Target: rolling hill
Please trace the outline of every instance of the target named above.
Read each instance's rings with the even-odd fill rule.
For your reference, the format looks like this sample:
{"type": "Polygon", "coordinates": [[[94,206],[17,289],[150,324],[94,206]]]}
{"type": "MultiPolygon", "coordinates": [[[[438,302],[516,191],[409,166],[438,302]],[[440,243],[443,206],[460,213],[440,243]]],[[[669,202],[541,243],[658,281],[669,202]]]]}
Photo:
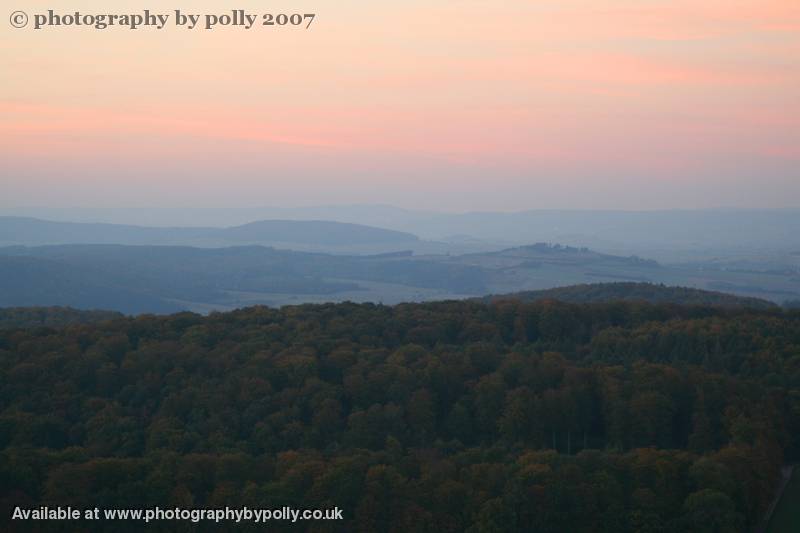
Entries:
{"type": "Polygon", "coordinates": [[[0,247],[0,306],[70,306],[82,309],[108,309],[132,314],[148,312],[167,313],[186,309],[197,312],[222,311],[258,304],[280,307],[289,304],[351,301],[391,304],[405,302],[471,298],[488,295],[520,294],[528,298],[561,298],[571,301],[592,301],[610,298],[685,303],[683,302],[764,307],[763,298],[779,302],[798,298],[797,290],[786,277],[714,270],[694,270],[663,265],[647,259],[609,255],[587,249],[539,243],[495,252],[457,255],[399,253],[371,255],[338,255],[285,250],[255,245],[208,248],[180,246],[138,246],[99,244],[0,247]],[[710,289],[720,286],[731,287],[730,292],[750,299],[684,289],[670,289],[667,295],[652,284],[710,289]],[[582,284],[588,288],[541,293],[537,291],[582,284]],[[631,285],[615,285],[611,282],[625,282],[631,285]]]}
{"type": "Polygon", "coordinates": [[[345,256],[289,251],[259,246],[243,246],[223,248],[204,248],[169,246],[61,245],[57,246],[0,248],[0,306],[65,305],[81,308],[111,309],[128,313],[154,312],[163,313],[184,309],[202,311],[230,309],[256,303],[276,305],[306,301],[350,300],[395,302],[422,299],[474,296],[488,292],[488,272],[478,267],[400,255],[384,256],[345,256]]]}
{"type": "Polygon", "coordinates": [[[732,308],[739,307],[762,309],[779,308],[776,304],[762,299],[738,296],[730,294],[685,287],[670,287],[659,284],[628,282],[614,282],[610,283],[585,284],[535,291],[527,291],[502,295],[484,296],[483,301],[498,301],[512,299],[528,302],[555,300],[570,303],[603,303],[615,301],[638,301],[656,304],[667,303],[683,305],[697,305],[732,308]]]}
{"type": "Polygon", "coordinates": [[[57,222],[24,217],[0,217],[0,245],[102,244],[223,246],[236,244],[291,243],[303,245],[352,246],[382,244],[402,245],[419,241],[413,234],[357,224],[314,220],[301,221],[285,220],[264,220],[226,228],[202,227],[153,227],[97,223],[57,222]]]}
{"type": "Polygon", "coordinates": [[[0,256],[0,307],[57,306],[68,306],[83,309],[106,309],[130,314],[149,313],[172,313],[183,308],[150,291],[128,284],[114,274],[104,273],[99,270],[89,269],[59,261],[49,259],[23,256],[0,256]]]}
{"type": "Polygon", "coordinates": [[[800,209],[703,209],[647,211],[540,209],[511,212],[476,212],[450,213],[404,209],[386,205],[332,205],[324,206],[289,208],[266,207],[260,208],[67,209],[49,208],[0,209],[2,214],[60,220],[111,221],[123,224],[156,225],[231,226],[261,219],[304,220],[323,220],[363,224],[412,233],[424,239],[438,240],[450,235],[462,235],[496,243],[519,244],[541,241],[556,242],[622,254],[638,254],[660,259],[674,257],[677,250],[689,255],[706,255],[708,250],[725,251],[738,254],[745,249],[783,248],[800,249],[800,209]]]}

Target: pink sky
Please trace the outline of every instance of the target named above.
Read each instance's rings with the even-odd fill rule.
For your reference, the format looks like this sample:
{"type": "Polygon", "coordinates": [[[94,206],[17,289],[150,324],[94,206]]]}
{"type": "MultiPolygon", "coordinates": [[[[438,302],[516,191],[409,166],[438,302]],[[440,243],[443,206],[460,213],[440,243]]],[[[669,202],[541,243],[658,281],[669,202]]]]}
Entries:
{"type": "MultiPolygon", "coordinates": [[[[14,29],[2,18],[0,69],[0,206],[175,206],[296,205],[375,202],[449,210],[555,207],[641,208],[729,206],[776,207],[800,206],[800,3],[795,0],[562,0],[518,1],[458,0],[435,2],[299,1],[268,3],[245,0],[236,6],[254,13],[317,13],[312,29],[272,28],[189,30],[168,26],[161,31],[81,28],[14,29]]],[[[132,1],[75,0],[62,13],[136,13],[148,6],[132,1]]],[[[150,9],[161,12],[227,13],[226,2],[199,1],[150,9]]],[[[37,0],[6,7],[36,14],[55,5],[37,0]]]]}

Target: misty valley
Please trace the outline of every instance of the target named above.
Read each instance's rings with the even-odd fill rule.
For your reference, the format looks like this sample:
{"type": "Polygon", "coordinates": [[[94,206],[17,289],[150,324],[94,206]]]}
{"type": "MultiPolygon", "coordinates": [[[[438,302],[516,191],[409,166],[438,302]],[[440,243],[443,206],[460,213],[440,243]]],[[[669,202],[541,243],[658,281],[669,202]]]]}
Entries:
{"type": "Polygon", "coordinates": [[[684,286],[757,298],[780,304],[800,300],[800,256],[789,249],[760,258],[757,252],[744,256],[739,249],[725,257],[708,258],[699,254],[680,263],[663,263],[634,255],[624,256],[601,253],[585,247],[543,243],[518,246],[482,242],[474,252],[475,243],[427,241],[410,233],[342,222],[270,220],[226,228],[182,227],[165,228],[101,224],[48,222],[30,218],[0,217],[0,243],[21,243],[0,248],[0,306],[40,305],[112,310],[128,313],[167,313],[185,310],[199,312],[222,311],[255,304],[278,306],[289,304],[349,301],[394,304],[402,302],[460,299],[589,283],[634,282],[684,286]]]}

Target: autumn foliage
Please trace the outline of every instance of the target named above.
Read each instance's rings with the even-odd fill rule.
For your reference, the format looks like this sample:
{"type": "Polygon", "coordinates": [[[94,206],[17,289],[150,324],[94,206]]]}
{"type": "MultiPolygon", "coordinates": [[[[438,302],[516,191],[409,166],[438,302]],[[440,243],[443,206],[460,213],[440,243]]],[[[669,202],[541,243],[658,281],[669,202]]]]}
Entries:
{"type": "Polygon", "coordinates": [[[781,465],[800,456],[800,313],[777,310],[755,310],[635,303],[580,304],[504,300],[493,303],[457,302],[387,306],[347,304],[248,309],[205,317],[192,314],[119,318],[94,324],[0,330],[0,496],[4,518],[15,505],[253,507],[344,508],[346,521],[305,524],[312,531],[430,531],[443,532],[536,531],[654,532],[750,530],[760,520],[773,495],[781,465]]]}

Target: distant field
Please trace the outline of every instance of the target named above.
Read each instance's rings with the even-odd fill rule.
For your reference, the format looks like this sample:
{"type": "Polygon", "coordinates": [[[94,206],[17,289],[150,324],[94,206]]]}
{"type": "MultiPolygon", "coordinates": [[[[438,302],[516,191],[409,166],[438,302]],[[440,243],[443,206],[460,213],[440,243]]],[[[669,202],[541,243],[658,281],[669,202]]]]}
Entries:
{"type": "Polygon", "coordinates": [[[800,531],[800,470],[795,468],[792,476],[774,512],[767,529],[767,533],[792,533],[800,531]]]}
{"type": "Polygon", "coordinates": [[[351,301],[393,304],[534,291],[581,284],[617,282],[642,282],[711,290],[778,302],[800,299],[799,264],[773,268],[767,273],[751,272],[751,264],[737,264],[735,269],[715,264],[666,266],[646,259],[608,255],[587,249],[541,243],[498,251],[455,255],[442,254],[416,255],[399,249],[398,253],[369,256],[310,253],[259,246],[236,246],[224,248],[201,248],[181,246],[72,245],[29,247],[0,247],[0,307],[67,306],[79,309],[106,309],[130,314],[225,310],[256,304],[275,306],[290,304],[351,301]]]}

